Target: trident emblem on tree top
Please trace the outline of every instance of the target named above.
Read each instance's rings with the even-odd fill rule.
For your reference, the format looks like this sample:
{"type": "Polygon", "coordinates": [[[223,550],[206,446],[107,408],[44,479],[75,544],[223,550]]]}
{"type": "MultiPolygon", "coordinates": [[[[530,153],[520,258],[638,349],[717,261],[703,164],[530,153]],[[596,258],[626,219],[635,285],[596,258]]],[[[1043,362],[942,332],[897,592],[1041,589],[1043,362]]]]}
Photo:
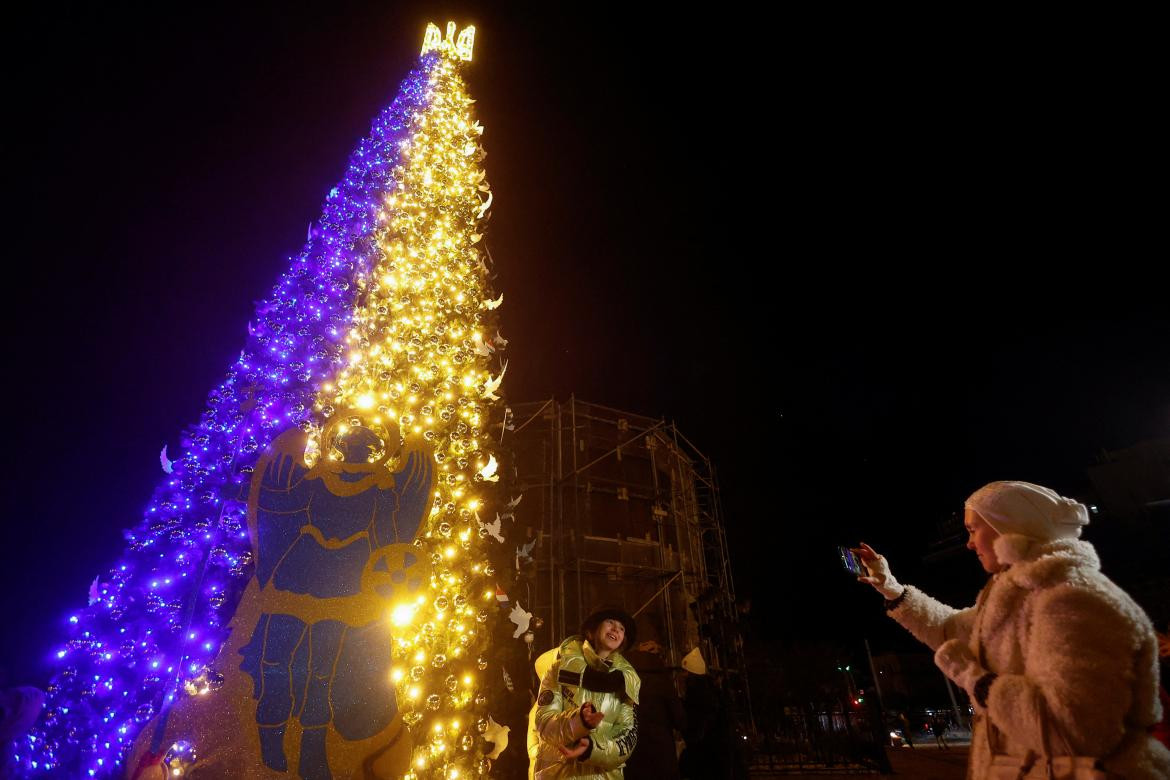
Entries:
{"type": "Polygon", "coordinates": [[[425,54],[429,51],[445,49],[464,61],[471,61],[475,34],[475,26],[468,26],[461,31],[456,39],[456,24],[448,21],[446,29],[446,37],[444,41],[440,30],[434,23],[429,23],[426,29],[421,54],[425,54]]]}

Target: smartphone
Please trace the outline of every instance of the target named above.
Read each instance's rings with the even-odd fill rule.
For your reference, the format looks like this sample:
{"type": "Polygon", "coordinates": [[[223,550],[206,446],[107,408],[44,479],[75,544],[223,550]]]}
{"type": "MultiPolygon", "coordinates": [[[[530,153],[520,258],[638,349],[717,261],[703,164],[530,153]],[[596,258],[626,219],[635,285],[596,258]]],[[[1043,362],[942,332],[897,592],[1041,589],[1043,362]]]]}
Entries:
{"type": "Polygon", "coordinates": [[[841,563],[844,568],[856,576],[866,576],[868,573],[861,560],[850,548],[839,546],[838,550],[841,563]]]}

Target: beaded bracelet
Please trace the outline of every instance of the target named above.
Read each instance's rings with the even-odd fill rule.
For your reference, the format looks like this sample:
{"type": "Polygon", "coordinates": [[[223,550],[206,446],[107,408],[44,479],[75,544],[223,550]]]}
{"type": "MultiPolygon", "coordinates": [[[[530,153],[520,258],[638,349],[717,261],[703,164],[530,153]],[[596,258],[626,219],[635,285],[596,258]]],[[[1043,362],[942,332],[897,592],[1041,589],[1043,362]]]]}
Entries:
{"type": "Polygon", "coordinates": [[[893,599],[887,599],[885,602],[885,609],[888,613],[894,610],[906,599],[908,592],[908,588],[904,588],[901,594],[893,599]]]}

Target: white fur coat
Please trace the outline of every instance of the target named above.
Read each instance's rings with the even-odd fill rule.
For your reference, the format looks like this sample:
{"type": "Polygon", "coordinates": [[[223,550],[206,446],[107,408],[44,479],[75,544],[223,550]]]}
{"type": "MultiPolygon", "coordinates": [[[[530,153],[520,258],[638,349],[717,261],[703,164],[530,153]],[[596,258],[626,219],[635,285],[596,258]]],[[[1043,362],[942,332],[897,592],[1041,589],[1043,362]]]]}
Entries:
{"type": "Polygon", "coordinates": [[[986,722],[989,718],[1001,735],[996,751],[1023,756],[1030,750],[1042,753],[1042,723],[1048,724],[1048,743],[1053,753],[1105,757],[1107,769],[1129,780],[1165,780],[1170,777],[1170,752],[1148,734],[1148,728],[1160,719],[1157,648],[1151,620],[1125,593],[1100,572],[1099,560],[1091,544],[1074,539],[1043,543],[1007,533],[994,542],[998,560],[1010,567],[991,578],[974,607],[956,611],[912,587],[891,616],[934,650],[948,639],[959,638],[998,677],[991,686],[985,710],[972,701],[977,710],[968,777],[984,779],[990,762],[986,722]]]}

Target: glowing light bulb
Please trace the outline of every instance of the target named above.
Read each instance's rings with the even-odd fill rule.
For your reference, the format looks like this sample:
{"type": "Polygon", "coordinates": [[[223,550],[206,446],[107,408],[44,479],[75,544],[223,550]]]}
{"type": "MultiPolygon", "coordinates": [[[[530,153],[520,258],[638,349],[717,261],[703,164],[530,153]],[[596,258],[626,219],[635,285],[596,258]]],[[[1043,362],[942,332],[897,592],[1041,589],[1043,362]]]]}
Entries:
{"type": "Polygon", "coordinates": [[[391,617],[392,624],[398,627],[404,627],[410,624],[417,610],[417,604],[405,603],[392,608],[391,617]]]}

